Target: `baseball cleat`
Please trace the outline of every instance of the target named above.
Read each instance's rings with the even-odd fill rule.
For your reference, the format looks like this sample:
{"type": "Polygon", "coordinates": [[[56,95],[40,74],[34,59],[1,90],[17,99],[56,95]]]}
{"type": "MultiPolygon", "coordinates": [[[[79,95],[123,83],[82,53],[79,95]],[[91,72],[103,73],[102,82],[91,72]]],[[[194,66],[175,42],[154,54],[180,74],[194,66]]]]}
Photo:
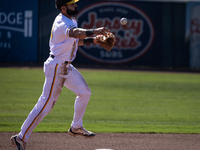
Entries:
{"type": "Polygon", "coordinates": [[[18,150],[25,150],[26,149],[26,145],[27,143],[22,141],[17,135],[15,135],[10,138],[10,141],[11,139],[13,146],[14,144],[17,149],[18,150]]]}
{"type": "Polygon", "coordinates": [[[79,135],[85,137],[86,138],[90,138],[90,139],[95,137],[95,133],[91,132],[92,131],[87,131],[82,125],[81,127],[77,129],[73,129],[71,126],[70,129],[69,128],[68,132],[71,136],[75,136],[74,137],[79,135]]]}

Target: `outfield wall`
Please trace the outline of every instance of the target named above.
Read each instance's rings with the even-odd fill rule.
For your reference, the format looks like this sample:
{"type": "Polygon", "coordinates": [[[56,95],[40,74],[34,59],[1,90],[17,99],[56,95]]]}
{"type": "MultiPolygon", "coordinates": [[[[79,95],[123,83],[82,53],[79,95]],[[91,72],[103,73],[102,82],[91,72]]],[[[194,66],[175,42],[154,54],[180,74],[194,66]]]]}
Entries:
{"type": "MultiPolygon", "coordinates": [[[[92,47],[92,45],[80,47],[77,57],[74,63],[87,66],[89,65],[104,66],[110,65],[111,66],[131,66],[138,67],[145,66],[163,68],[200,68],[200,65],[192,65],[191,62],[194,61],[198,64],[200,61],[200,56],[192,53],[190,41],[190,25],[191,21],[190,14],[192,10],[191,5],[200,5],[200,3],[194,2],[189,3],[187,2],[164,2],[156,1],[152,2],[148,1],[107,1],[97,0],[95,1],[86,0],[78,2],[79,8],[79,14],[77,15],[79,27],[88,28],[92,28],[102,26],[106,26],[110,28],[112,32],[114,32],[117,38],[117,42],[112,52],[107,52],[98,46],[92,47]],[[122,17],[127,17],[129,21],[129,25],[126,27],[120,26],[118,20],[122,17]],[[92,18],[95,23],[92,24],[92,18]],[[189,23],[189,27],[185,25],[189,23]]],[[[54,8],[54,2],[50,3],[50,2],[42,0],[40,3],[40,9],[46,10],[40,12],[40,30],[46,32],[39,32],[40,35],[39,44],[40,55],[39,60],[44,61],[48,55],[48,45],[43,43],[48,43],[49,37],[49,32],[54,18],[58,12],[54,8]],[[47,9],[46,6],[50,6],[47,9]]],[[[199,49],[197,49],[198,54],[199,49]]]]}
{"type": "MultiPolygon", "coordinates": [[[[199,11],[200,2],[177,2],[143,1],[129,1],[125,0],[121,1],[85,0],[81,0],[78,2],[79,10],[77,16],[79,27],[88,28],[94,28],[102,26],[106,26],[110,28],[112,32],[116,35],[116,43],[112,52],[107,52],[99,46],[88,45],[80,47],[75,62],[76,66],[80,65],[89,66],[115,66],[139,67],[143,66],[151,68],[200,68],[200,24],[199,11]],[[123,26],[119,24],[119,19],[122,17],[126,17],[129,21],[127,25],[123,26]]],[[[0,20],[0,49],[1,53],[0,58],[0,62],[41,62],[45,61],[49,54],[49,48],[48,43],[52,24],[54,19],[59,12],[55,8],[54,0],[50,1],[51,0],[34,0],[33,5],[30,9],[34,12],[32,17],[33,23],[32,33],[37,36],[37,37],[29,41],[24,37],[20,39],[16,31],[6,29],[2,29],[2,26],[9,26],[9,22],[3,23],[4,19],[2,14],[0,20]],[[13,35],[12,38],[8,38],[9,33],[13,35]],[[10,46],[3,46],[10,42],[10,46]],[[34,26],[36,22],[39,26],[34,26]],[[18,40],[13,39],[15,36],[18,40]],[[23,48],[23,42],[25,46],[23,48]],[[34,7],[36,4],[37,8],[34,7]]],[[[10,13],[10,20],[12,21],[14,17],[17,17],[17,13],[12,16],[11,12],[20,12],[27,11],[20,6],[26,6],[27,1],[21,5],[21,0],[17,0],[19,7],[3,10],[3,5],[0,5],[1,13],[7,14],[7,19],[10,13]],[[16,10],[17,8],[21,10],[16,10]]],[[[12,27],[20,25],[11,24],[12,27]]],[[[23,21],[23,13],[21,18],[23,21]]],[[[20,24],[22,28],[24,25],[20,24]]]]}

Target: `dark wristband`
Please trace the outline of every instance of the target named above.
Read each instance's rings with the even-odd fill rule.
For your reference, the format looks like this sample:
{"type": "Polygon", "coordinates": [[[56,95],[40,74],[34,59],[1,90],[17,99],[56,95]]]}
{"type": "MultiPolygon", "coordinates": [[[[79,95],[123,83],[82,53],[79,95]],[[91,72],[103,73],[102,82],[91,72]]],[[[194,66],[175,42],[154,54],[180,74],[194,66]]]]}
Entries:
{"type": "Polygon", "coordinates": [[[94,29],[87,29],[86,32],[86,36],[88,37],[94,34],[94,29]]]}
{"type": "Polygon", "coordinates": [[[84,44],[89,44],[94,43],[93,40],[95,40],[91,37],[92,38],[87,38],[83,39],[83,44],[86,45],[84,44]]]}

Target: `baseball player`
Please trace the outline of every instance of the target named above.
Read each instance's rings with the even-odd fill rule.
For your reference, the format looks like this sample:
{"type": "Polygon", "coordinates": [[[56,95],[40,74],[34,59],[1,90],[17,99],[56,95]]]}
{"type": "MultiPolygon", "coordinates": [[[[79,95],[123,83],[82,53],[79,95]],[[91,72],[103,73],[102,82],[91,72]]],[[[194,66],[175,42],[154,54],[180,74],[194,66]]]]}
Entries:
{"type": "Polygon", "coordinates": [[[76,3],[80,0],[55,0],[56,7],[61,13],[56,17],[52,27],[49,44],[50,46],[50,56],[44,63],[44,68],[45,80],[42,93],[38,101],[26,119],[21,127],[20,133],[11,137],[12,144],[16,146],[18,150],[25,150],[30,135],[35,128],[42,120],[52,109],[57,101],[63,87],[64,86],[74,92],[77,96],[75,100],[73,121],[72,121],[70,129],[68,131],[69,135],[75,136],[80,135],[86,138],[93,138],[95,135],[95,133],[88,131],[83,127],[82,123],[82,119],[84,115],[89,99],[90,99],[91,91],[83,77],[79,71],[71,64],[75,58],[77,52],[78,46],[81,46],[85,44],[91,44],[89,43],[99,44],[96,38],[99,35],[106,35],[110,30],[104,27],[93,29],[88,29],[78,28],[76,19],[73,17],[78,11],[78,7],[76,3]]]}

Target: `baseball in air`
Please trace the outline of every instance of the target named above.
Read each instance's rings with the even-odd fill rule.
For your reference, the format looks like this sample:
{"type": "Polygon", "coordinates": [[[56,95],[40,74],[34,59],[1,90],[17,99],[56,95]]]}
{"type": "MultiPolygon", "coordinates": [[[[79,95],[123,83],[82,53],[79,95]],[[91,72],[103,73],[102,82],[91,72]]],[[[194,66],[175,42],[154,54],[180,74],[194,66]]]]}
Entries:
{"type": "Polygon", "coordinates": [[[127,22],[127,18],[121,18],[120,22],[122,25],[126,25],[128,21],[127,22]]]}

